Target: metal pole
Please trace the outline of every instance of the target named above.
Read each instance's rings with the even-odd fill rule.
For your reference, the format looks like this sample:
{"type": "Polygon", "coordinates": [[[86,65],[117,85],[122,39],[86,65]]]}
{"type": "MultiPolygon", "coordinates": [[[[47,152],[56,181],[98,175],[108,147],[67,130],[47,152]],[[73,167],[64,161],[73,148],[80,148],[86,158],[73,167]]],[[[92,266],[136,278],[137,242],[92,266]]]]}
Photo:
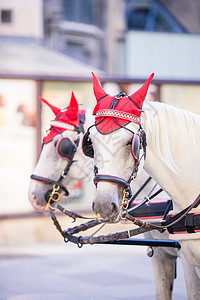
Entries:
{"type": "Polygon", "coordinates": [[[122,240],[114,241],[102,243],[103,244],[120,245],[129,245],[142,246],[159,247],[167,247],[176,248],[180,249],[181,247],[181,246],[178,241],[168,240],[144,239],[126,239],[122,240]]]}

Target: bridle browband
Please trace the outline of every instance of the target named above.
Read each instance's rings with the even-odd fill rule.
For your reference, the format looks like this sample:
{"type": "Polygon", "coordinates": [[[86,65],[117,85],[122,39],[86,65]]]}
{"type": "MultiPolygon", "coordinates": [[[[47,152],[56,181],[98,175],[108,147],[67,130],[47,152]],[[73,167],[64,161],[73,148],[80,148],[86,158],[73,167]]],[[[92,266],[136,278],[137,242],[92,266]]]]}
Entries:
{"type": "MultiPolygon", "coordinates": [[[[73,159],[78,147],[80,140],[80,132],[84,133],[84,129],[83,125],[85,122],[85,117],[79,111],[79,118],[80,122],[79,123],[79,127],[68,125],[71,126],[70,130],[67,123],[65,127],[63,127],[63,123],[59,124],[59,121],[55,122],[57,123],[55,124],[51,122],[51,128],[55,129],[52,125],[56,125],[56,127],[65,128],[63,129],[69,130],[76,131],[78,133],[77,138],[74,142],[75,146],[70,154],[70,158],[69,158],[66,166],[62,172],[58,180],[54,180],[49,178],[33,174],[31,175],[31,179],[34,180],[38,181],[43,183],[52,185],[52,187],[59,187],[64,193],[64,195],[68,196],[69,194],[68,190],[67,189],[62,183],[63,180],[67,175],[70,169],[70,168],[74,161],[73,159]]],[[[51,192],[54,190],[50,190],[46,192],[45,196],[45,200],[48,202],[50,198],[51,192]]],[[[58,130],[56,129],[58,132],[62,137],[62,133],[58,130]]]]}

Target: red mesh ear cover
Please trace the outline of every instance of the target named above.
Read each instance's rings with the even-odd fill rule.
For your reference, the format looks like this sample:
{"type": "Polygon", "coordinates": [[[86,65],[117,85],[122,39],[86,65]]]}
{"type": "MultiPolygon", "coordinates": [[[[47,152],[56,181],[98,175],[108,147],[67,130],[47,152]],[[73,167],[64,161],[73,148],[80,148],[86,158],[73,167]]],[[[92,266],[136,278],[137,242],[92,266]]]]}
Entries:
{"type": "Polygon", "coordinates": [[[140,138],[139,134],[135,133],[137,134],[134,134],[132,142],[132,154],[134,158],[136,161],[137,162],[139,161],[140,147],[140,138]]]}

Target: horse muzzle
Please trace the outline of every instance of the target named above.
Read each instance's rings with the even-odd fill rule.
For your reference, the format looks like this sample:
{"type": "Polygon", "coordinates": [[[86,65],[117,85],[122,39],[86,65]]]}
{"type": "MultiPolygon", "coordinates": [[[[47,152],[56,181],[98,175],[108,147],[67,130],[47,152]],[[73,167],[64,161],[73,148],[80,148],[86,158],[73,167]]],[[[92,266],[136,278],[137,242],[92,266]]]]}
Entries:
{"type": "Polygon", "coordinates": [[[97,219],[101,222],[105,222],[112,223],[118,221],[119,217],[120,208],[119,199],[118,187],[113,185],[111,189],[112,190],[108,189],[108,193],[106,187],[109,183],[102,183],[98,185],[98,187],[96,197],[93,202],[92,207],[93,210],[97,217],[97,219]]]}

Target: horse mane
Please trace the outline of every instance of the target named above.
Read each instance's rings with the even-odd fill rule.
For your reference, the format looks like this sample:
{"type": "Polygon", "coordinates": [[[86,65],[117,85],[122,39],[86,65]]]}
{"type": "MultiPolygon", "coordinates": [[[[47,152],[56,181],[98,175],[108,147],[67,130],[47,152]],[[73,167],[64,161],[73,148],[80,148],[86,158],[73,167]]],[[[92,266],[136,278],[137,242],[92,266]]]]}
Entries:
{"type": "Polygon", "coordinates": [[[180,174],[182,164],[185,160],[198,154],[200,145],[200,116],[191,112],[181,109],[179,109],[163,103],[145,101],[143,108],[144,108],[144,123],[147,122],[148,124],[146,129],[147,136],[147,143],[149,135],[151,138],[152,148],[159,157],[163,164],[172,170],[172,171],[180,174]]]}

